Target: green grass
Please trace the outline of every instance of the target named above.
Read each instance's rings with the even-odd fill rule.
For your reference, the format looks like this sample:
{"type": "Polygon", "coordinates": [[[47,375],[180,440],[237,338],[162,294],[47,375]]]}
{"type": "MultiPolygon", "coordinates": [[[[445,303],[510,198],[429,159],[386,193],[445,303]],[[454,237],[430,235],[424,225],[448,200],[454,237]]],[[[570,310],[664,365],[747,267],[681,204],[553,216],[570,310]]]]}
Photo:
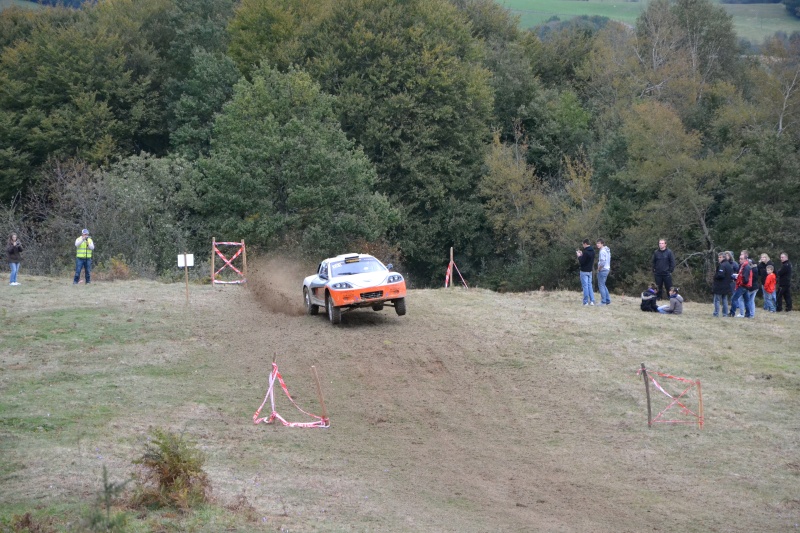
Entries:
{"type": "MultiPolygon", "coordinates": [[[[646,0],[638,2],[627,2],[623,0],[505,0],[502,4],[520,17],[522,27],[532,27],[542,23],[554,16],[564,20],[580,15],[603,16],[632,25],[647,4],[646,0]]],[[[789,33],[800,30],[800,20],[789,15],[782,4],[721,4],[732,15],[735,29],[739,36],[755,42],[759,42],[777,31],[789,33]]]]}
{"type": "MultiPolygon", "coordinates": [[[[68,531],[94,500],[105,465],[113,482],[127,479],[154,426],[189,435],[205,454],[216,503],[191,512],[112,510],[128,514],[129,531],[466,531],[578,530],[607,531],[624,522],[630,531],[646,530],[651,508],[677,531],[707,531],[734,523],[739,531],[786,531],[796,523],[800,482],[796,412],[800,404],[800,313],[770,315],[757,311],[756,321],[711,319],[711,305],[687,302],[683,317],[639,313],[637,299],[614,295],[612,308],[582,308],[577,293],[556,291],[501,295],[483,290],[411,290],[409,316],[364,311],[347,314],[341,327],[333,327],[323,318],[266,312],[246,287],[192,287],[192,304],[184,306],[184,285],[133,281],[73,287],[70,281],[24,277],[21,286],[5,292],[0,307],[13,335],[0,342],[0,531],[14,531],[26,514],[43,531],[68,531]],[[636,372],[640,362],[671,374],[703,380],[707,427],[701,431],[693,424],[647,428],[643,384],[636,372]],[[302,430],[252,424],[252,413],[262,400],[273,353],[278,355],[283,376],[298,404],[317,413],[316,391],[308,369],[317,364],[333,426],[326,430],[302,430]]],[[[281,394],[275,399],[281,415],[297,420],[281,394]]],[[[652,390],[656,410],[667,401],[652,390]]]]}
{"type": "Polygon", "coordinates": [[[46,7],[36,3],[23,0],[0,0],[0,12],[4,9],[16,6],[29,9],[42,9],[46,7]]]}

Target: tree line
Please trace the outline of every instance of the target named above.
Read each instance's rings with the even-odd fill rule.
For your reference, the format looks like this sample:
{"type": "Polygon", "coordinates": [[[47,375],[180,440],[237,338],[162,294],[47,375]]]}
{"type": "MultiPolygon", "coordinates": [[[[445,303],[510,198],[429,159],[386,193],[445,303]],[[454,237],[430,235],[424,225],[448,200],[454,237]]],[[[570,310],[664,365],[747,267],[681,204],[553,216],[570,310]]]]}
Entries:
{"type": "Polygon", "coordinates": [[[121,256],[144,276],[168,272],[178,251],[207,249],[209,238],[242,239],[260,251],[292,250],[314,259],[344,250],[370,250],[401,264],[416,286],[440,283],[451,245],[461,272],[474,283],[503,291],[578,286],[574,248],[584,238],[604,238],[612,250],[611,288],[634,291],[650,279],[648,260],[659,238],[667,238],[679,262],[675,277],[689,294],[708,294],[717,251],[744,248],[774,255],[797,248],[800,224],[799,129],[800,37],[781,35],[744,47],[723,8],[708,0],[652,0],[632,27],[597,17],[554,23],[532,31],[522,30],[511,12],[491,0],[118,0],[37,10],[5,9],[0,19],[0,222],[26,241],[26,266],[42,273],[60,269],[71,253],[69,237],[90,226],[102,257],[121,256]]]}

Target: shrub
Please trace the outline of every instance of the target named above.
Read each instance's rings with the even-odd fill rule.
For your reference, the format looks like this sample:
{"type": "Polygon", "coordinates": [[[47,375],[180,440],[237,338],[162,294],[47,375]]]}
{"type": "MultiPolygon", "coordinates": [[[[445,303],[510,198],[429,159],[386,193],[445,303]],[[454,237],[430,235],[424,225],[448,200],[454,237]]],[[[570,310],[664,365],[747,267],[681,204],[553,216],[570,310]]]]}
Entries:
{"type": "Polygon", "coordinates": [[[174,433],[156,428],[151,431],[152,438],[147,442],[144,455],[133,463],[141,466],[140,471],[135,474],[138,486],[133,501],[135,505],[147,507],[167,507],[187,509],[206,503],[211,489],[207,474],[202,470],[206,457],[193,443],[174,433]]]}

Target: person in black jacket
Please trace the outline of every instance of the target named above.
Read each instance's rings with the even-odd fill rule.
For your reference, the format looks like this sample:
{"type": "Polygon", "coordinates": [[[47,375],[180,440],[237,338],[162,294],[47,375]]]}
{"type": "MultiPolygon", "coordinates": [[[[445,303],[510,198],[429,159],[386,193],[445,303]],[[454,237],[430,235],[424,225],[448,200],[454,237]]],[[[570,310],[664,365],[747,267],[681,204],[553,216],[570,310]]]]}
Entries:
{"type": "MultiPolygon", "coordinates": [[[[730,295],[727,299],[729,303],[729,316],[732,317],[735,315],[736,307],[736,302],[731,300],[736,288],[735,285],[735,278],[732,274],[730,282],[730,295]]],[[[725,254],[728,262],[731,266],[732,272],[734,274],[738,274],[739,270],[739,265],[734,258],[733,251],[726,251],[725,254]]]]}
{"type": "Polygon", "coordinates": [[[777,302],[777,312],[782,312],[782,301],[785,301],[785,308],[786,312],[792,311],[791,286],[792,265],[789,261],[788,254],[785,252],[780,254],[781,266],[777,273],[777,283],[778,287],[776,296],[777,302]]]}
{"type": "Polygon", "coordinates": [[[733,273],[732,267],[724,252],[718,253],[718,265],[714,277],[712,290],[713,294],[714,310],[713,317],[719,316],[728,317],[728,303],[731,293],[730,281],[733,273]],[[722,315],[720,315],[720,302],[722,305],[722,315]]]}
{"type": "Polygon", "coordinates": [[[14,286],[21,285],[17,280],[17,276],[21,259],[21,253],[23,250],[22,246],[18,238],[16,233],[12,233],[8,239],[6,251],[10,268],[9,286],[14,286]]]}
{"type": "Polygon", "coordinates": [[[595,300],[593,290],[593,283],[592,276],[595,253],[588,239],[583,239],[583,250],[576,250],[577,257],[580,265],[580,278],[583,291],[583,306],[595,306],[595,300]]]}
{"type": "Polygon", "coordinates": [[[642,292],[641,297],[641,302],[640,307],[642,311],[647,312],[658,312],[658,306],[656,300],[656,288],[657,288],[655,283],[650,283],[649,288],[642,292]]]}
{"type": "Polygon", "coordinates": [[[657,293],[657,299],[662,299],[663,292],[662,291],[665,287],[668,292],[672,285],[672,279],[671,275],[675,267],[675,259],[671,250],[667,248],[666,239],[659,239],[659,248],[654,251],[652,258],[652,267],[654,275],[654,280],[658,288],[657,293]]]}

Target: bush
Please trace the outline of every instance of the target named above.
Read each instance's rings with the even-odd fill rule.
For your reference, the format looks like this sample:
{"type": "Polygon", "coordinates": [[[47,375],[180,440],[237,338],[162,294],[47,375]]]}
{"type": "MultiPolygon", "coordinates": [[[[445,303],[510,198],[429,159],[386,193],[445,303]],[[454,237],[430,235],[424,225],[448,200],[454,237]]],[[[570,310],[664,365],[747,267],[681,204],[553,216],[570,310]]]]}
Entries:
{"type": "Polygon", "coordinates": [[[168,507],[182,509],[188,509],[206,503],[211,490],[207,474],[202,470],[206,457],[193,443],[174,433],[156,428],[151,431],[152,438],[147,442],[144,455],[133,463],[141,466],[140,471],[135,474],[137,489],[133,501],[134,505],[146,507],[168,507]]]}

